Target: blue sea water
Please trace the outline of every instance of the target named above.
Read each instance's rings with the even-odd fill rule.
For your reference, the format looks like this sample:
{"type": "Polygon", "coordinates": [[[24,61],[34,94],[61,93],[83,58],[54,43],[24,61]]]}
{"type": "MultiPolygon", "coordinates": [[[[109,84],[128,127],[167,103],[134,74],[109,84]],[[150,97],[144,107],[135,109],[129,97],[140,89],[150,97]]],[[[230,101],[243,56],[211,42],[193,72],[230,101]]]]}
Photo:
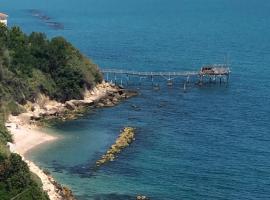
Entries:
{"type": "Polygon", "coordinates": [[[46,32],[50,36],[64,36],[102,68],[134,69],[148,71],[198,70],[202,64],[219,62],[223,62],[225,55],[229,55],[232,73],[229,85],[200,87],[188,85],[188,91],[184,93],[180,84],[168,89],[165,84],[160,91],[153,91],[150,86],[140,87],[140,95],[122,103],[116,107],[92,110],[78,120],[58,124],[50,130],[62,136],[59,141],[39,147],[27,156],[44,168],[49,169],[58,181],[70,187],[79,200],[97,199],[120,200],[134,199],[137,194],[143,194],[157,200],[203,199],[212,200],[237,200],[244,199],[257,200],[270,199],[270,67],[270,20],[269,16],[270,0],[89,0],[49,0],[45,1],[37,0],[14,1],[0,0],[1,11],[9,14],[9,25],[20,25],[26,32],[37,31],[46,32]],[[117,160],[96,170],[92,169],[94,164],[116,139],[121,128],[126,126],[133,126],[137,128],[136,139],[134,143],[120,154],[117,160]],[[50,17],[50,21],[61,23],[65,29],[52,28],[42,20],[31,15],[30,9],[35,9],[50,17]]]}

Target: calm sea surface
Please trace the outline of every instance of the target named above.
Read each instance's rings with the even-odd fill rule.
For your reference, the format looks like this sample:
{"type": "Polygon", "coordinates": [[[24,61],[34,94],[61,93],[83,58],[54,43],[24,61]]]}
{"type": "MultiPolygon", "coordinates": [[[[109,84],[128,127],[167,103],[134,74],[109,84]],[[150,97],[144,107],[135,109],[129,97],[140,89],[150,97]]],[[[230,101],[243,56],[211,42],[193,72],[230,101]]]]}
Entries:
{"type": "Polygon", "coordinates": [[[60,35],[67,38],[96,63],[102,67],[156,71],[197,70],[203,64],[208,63],[223,62],[225,54],[229,56],[232,72],[229,85],[200,87],[189,85],[185,94],[180,83],[169,89],[164,82],[161,90],[154,92],[148,84],[139,89],[140,95],[112,108],[93,110],[83,117],[77,120],[60,124],[49,130],[63,136],[59,141],[39,148],[27,156],[42,167],[50,170],[58,181],[70,187],[79,200],[98,199],[110,200],[133,199],[138,194],[144,194],[156,200],[181,200],[185,199],[204,200],[233,200],[248,199],[257,200],[270,199],[270,11],[270,0],[105,0],[23,0],[0,0],[1,11],[9,14],[9,25],[20,25],[25,32],[38,31],[47,33],[50,37],[60,35]],[[137,128],[136,140],[130,147],[123,151],[117,160],[95,171],[92,168],[95,162],[115,140],[121,128],[129,125],[137,128]],[[34,16],[35,12],[50,17],[47,22],[34,16]]]}

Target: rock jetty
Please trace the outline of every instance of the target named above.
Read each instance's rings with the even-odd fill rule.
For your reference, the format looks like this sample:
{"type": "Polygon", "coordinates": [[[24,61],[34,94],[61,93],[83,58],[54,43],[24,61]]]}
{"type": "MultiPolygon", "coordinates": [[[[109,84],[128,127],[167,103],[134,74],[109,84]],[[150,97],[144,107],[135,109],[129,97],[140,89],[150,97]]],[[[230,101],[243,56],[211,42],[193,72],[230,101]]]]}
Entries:
{"type": "Polygon", "coordinates": [[[116,156],[125,148],[135,140],[135,128],[129,127],[127,127],[123,129],[123,130],[120,134],[115,143],[110,148],[102,157],[101,159],[96,162],[96,166],[98,167],[108,162],[115,160],[116,156]]]}

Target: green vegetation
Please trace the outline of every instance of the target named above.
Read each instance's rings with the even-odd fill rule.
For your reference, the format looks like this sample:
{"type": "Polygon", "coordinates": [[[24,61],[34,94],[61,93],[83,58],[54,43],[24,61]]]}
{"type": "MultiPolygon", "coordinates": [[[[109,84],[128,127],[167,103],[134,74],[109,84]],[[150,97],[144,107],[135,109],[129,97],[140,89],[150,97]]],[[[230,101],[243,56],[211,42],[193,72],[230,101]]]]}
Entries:
{"type": "Polygon", "coordinates": [[[27,100],[34,100],[40,92],[45,94],[56,100],[63,101],[81,98],[85,88],[91,88],[98,82],[102,81],[102,76],[96,65],[92,63],[86,58],[74,47],[62,37],[58,37],[48,40],[44,34],[40,33],[33,33],[28,36],[23,33],[17,26],[10,29],[1,25],[0,30],[0,100],[12,99],[19,103],[23,103],[27,100]]]}
{"type": "Polygon", "coordinates": [[[41,33],[33,33],[29,35],[24,34],[17,26],[10,29],[0,24],[0,200],[6,200],[10,199],[31,200],[37,199],[42,200],[48,199],[48,196],[42,191],[41,186],[37,178],[31,174],[25,162],[23,162],[20,156],[16,154],[10,153],[7,147],[7,142],[11,142],[12,138],[4,124],[9,114],[17,115],[23,111],[21,104],[25,104],[28,101],[34,101],[40,92],[47,95],[51,98],[63,102],[67,100],[81,98],[85,89],[89,89],[102,80],[102,76],[97,67],[61,36],[51,39],[47,39],[45,35],[41,33]]]}
{"type": "Polygon", "coordinates": [[[0,198],[3,200],[8,200],[13,198],[16,199],[33,199],[47,200],[48,196],[41,190],[41,185],[38,184],[38,181],[34,181],[33,175],[30,173],[26,163],[22,161],[21,157],[16,154],[10,154],[6,159],[1,160],[0,171],[0,198]]]}

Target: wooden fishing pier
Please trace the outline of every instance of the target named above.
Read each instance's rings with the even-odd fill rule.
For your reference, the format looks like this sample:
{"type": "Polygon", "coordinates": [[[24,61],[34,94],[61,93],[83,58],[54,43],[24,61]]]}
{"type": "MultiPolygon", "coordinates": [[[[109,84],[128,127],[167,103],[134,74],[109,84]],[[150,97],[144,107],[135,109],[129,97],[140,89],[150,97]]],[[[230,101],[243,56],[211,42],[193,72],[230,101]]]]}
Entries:
{"type": "Polygon", "coordinates": [[[106,81],[111,82],[117,83],[124,86],[124,83],[129,84],[132,78],[132,82],[137,81],[141,84],[142,80],[146,80],[151,81],[152,85],[155,86],[161,81],[159,80],[165,80],[169,86],[173,85],[176,79],[182,78],[184,81],[184,89],[186,86],[186,84],[193,80],[200,85],[202,85],[205,83],[216,83],[217,81],[221,84],[224,83],[228,83],[230,72],[231,72],[229,66],[226,64],[213,64],[209,65],[202,66],[200,70],[196,71],[187,71],[165,72],[160,72],[138,71],[127,70],[115,69],[103,69],[101,70],[103,74],[106,81]]]}

